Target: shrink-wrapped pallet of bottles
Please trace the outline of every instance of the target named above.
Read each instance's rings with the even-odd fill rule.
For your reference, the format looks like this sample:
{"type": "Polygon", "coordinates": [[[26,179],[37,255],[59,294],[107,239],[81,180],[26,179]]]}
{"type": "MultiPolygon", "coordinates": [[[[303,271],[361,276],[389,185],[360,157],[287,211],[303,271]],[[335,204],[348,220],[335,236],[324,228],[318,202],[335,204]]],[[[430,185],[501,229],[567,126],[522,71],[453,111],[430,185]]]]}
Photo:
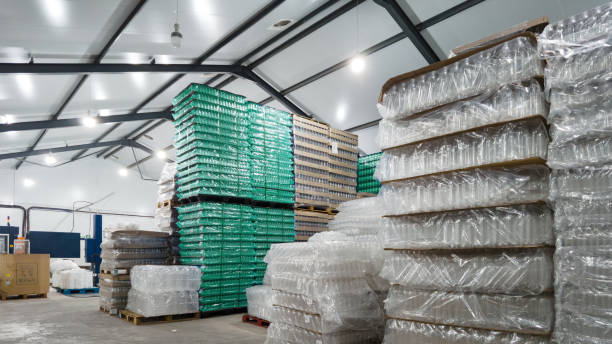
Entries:
{"type": "Polygon", "coordinates": [[[366,193],[377,194],[380,188],[380,182],[374,178],[374,172],[377,164],[382,154],[381,152],[359,157],[358,163],[357,174],[357,193],[366,193]]]}

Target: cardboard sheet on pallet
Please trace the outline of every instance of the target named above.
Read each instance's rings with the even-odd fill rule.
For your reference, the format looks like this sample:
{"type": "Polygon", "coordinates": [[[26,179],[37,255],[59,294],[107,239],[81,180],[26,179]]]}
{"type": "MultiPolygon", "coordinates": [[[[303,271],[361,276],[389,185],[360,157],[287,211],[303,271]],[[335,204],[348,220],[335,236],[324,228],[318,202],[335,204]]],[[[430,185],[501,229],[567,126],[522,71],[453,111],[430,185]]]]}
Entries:
{"type": "Polygon", "coordinates": [[[320,151],[326,154],[330,153],[329,152],[328,148],[326,147],[319,146],[296,139],[294,141],[294,145],[295,149],[302,147],[314,150],[320,151]]]}
{"type": "Polygon", "coordinates": [[[342,179],[336,178],[332,175],[329,176],[329,181],[335,183],[347,185],[352,186],[357,186],[357,181],[355,180],[348,181],[344,179],[342,179]]]}
{"type": "MultiPolygon", "coordinates": [[[[306,217],[315,218],[325,219],[329,220],[330,219],[330,215],[324,212],[318,211],[313,211],[301,209],[295,209],[294,212],[296,216],[306,217]]],[[[305,221],[312,221],[309,219],[305,221]]]]}
{"type": "Polygon", "coordinates": [[[303,179],[297,178],[295,178],[295,184],[307,185],[319,187],[324,188],[329,188],[330,186],[327,182],[325,183],[321,183],[303,179]]]}
{"type": "Polygon", "coordinates": [[[483,38],[476,41],[461,45],[450,50],[453,55],[463,54],[482,46],[492,44],[512,35],[522,32],[532,32],[538,34],[548,25],[548,17],[543,16],[518,24],[507,29],[483,38]]]}
{"type": "Polygon", "coordinates": [[[330,165],[340,166],[345,168],[357,170],[357,164],[355,163],[351,163],[351,164],[339,161],[337,161],[332,158],[331,160],[330,158],[330,165]]]}
{"type": "Polygon", "coordinates": [[[354,134],[341,130],[333,128],[329,128],[329,134],[330,138],[336,139],[336,140],[348,143],[349,144],[357,146],[358,144],[358,136],[354,134]]]}
{"type": "Polygon", "coordinates": [[[351,178],[357,178],[357,173],[356,168],[354,172],[349,172],[337,169],[331,168],[329,168],[329,172],[335,174],[345,176],[351,178]]]}
{"type": "Polygon", "coordinates": [[[308,171],[297,170],[293,172],[296,176],[299,175],[309,176],[311,177],[318,178],[326,180],[329,180],[329,175],[328,173],[324,174],[308,171]]]}

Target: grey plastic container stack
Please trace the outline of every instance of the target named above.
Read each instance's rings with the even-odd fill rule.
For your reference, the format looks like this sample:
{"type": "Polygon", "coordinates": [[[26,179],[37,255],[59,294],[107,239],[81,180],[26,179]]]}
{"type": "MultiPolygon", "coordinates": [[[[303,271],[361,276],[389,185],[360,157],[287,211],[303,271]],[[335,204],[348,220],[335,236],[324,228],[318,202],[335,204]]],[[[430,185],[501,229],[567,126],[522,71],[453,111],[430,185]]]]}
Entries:
{"type": "Polygon", "coordinates": [[[551,181],[551,197],[555,206],[555,229],[557,238],[555,291],[556,295],[556,320],[554,338],[558,343],[612,343],[612,214],[612,121],[612,52],[610,45],[612,38],[612,2],[552,24],[545,28],[540,40],[540,52],[547,61],[545,78],[552,110],[549,117],[552,141],[549,148],[549,164],[553,169],[551,181]]]}
{"type": "Polygon", "coordinates": [[[385,303],[386,327],[384,343],[436,344],[493,343],[549,343],[554,320],[552,211],[545,204],[548,195],[549,171],[544,163],[547,156],[548,133],[545,121],[548,109],[539,79],[543,73],[543,65],[539,59],[535,36],[523,33],[417,71],[393,78],[383,88],[379,109],[383,119],[380,124],[378,143],[383,152],[375,173],[382,184],[378,197],[382,202],[381,241],[386,253],[381,275],[392,285],[385,303]]]}

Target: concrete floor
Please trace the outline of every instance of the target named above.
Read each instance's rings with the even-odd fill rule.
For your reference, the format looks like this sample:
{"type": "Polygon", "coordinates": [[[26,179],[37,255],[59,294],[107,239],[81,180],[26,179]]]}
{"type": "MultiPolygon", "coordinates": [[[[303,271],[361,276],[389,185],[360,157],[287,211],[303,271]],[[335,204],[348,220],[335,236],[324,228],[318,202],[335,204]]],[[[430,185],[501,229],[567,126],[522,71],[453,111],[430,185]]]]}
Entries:
{"type": "Polygon", "coordinates": [[[264,344],[266,333],[265,329],[241,322],[241,314],[208,318],[181,322],[136,326],[118,318],[99,311],[97,297],[84,298],[68,297],[51,290],[46,299],[10,300],[0,302],[0,343],[59,343],[63,344],[104,343],[119,343],[176,344],[183,343],[264,344]]]}

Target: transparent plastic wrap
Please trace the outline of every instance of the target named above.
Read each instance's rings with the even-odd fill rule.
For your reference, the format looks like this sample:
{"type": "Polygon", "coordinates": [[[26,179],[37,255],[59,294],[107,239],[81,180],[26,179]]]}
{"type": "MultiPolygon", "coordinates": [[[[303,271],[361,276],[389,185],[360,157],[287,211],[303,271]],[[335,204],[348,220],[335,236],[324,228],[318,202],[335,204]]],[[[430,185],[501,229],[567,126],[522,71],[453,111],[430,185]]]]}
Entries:
{"type": "Polygon", "coordinates": [[[318,344],[379,344],[382,336],[382,334],[372,331],[357,331],[339,332],[328,334],[323,334],[306,330],[305,329],[281,322],[273,322],[268,329],[267,336],[265,344],[318,344]]]}
{"type": "Polygon", "coordinates": [[[63,289],[76,289],[93,288],[93,272],[88,270],[77,268],[78,269],[64,270],[58,273],[59,277],[56,287],[63,289]]]}
{"type": "Polygon", "coordinates": [[[575,169],[553,170],[551,176],[550,199],[566,198],[603,199],[612,198],[612,165],[599,168],[581,169],[575,169]]]}
{"type": "Polygon", "coordinates": [[[262,319],[270,321],[272,318],[272,306],[274,302],[273,299],[275,293],[270,286],[264,285],[257,285],[246,289],[246,296],[248,305],[247,310],[248,314],[262,319]]]}
{"type": "Polygon", "coordinates": [[[157,183],[158,185],[167,184],[174,184],[174,181],[177,170],[177,164],[175,163],[165,163],[160,175],[160,177],[157,183]]]}
{"type": "Polygon", "coordinates": [[[543,64],[539,58],[535,42],[526,37],[517,37],[443,67],[394,84],[384,92],[382,100],[378,105],[379,112],[384,119],[404,118],[413,114],[462,99],[468,98],[498,87],[503,84],[528,80],[535,76],[543,75],[543,64]]]}
{"type": "Polygon", "coordinates": [[[376,273],[380,262],[371,260],[371,255],[363,255],[372,247],[373,243],[337,242],[317,242],[274,244],[268,252],[264,260],[268,265],[268,270],[272,275],[281,274],[301,274],[315,279],[328,278],[344,278],[361,277],[369,273],[376,273]]]}
{"type": "Polygon", "coordinates": [[[131,311],[146,317],[151,317],[165,315],[182,314],[199,312],[199,305],[198,292],[194,290],[184,291],[176,291],[156,293],[143,292],[135,289],[131,289],[128,294],[128,298],[127,309],[131,311]]]}
{"type": "Polygon", "coordinates": [[[131,248],[109,249],[102,249],[101,259],[136,259],[159,258],[164,258],[168,256],[168,248],[164,247],[165,248],[131,248]]]}
{"type": "Polygon", "coordinates": [[[523,165],[515,167],[485,168],[478,168],[471,170],[455,172],[417,178],[406,181],[383,184],[379,193],[385,203],[386,215],[394,215],[462,209],[481,207],[488,207],[519,203],[525,203],[546,200],[548,195],[549,169],[542,165],[523,165]]]}
{"type": "Polygon", "coordinates": [[[476,248],[538,246],[554,244],[553,220],[552,211],[544,204],[539,203],[504,207],[485,208],[444,212],[429,214],[384,218],[381,230],[383,246],[389,249],[412,249],[416,250],[431,249],[461,249],[476,248]]]}
{"type": "Polygon", "coordinates": [[[575,83],[573,85],[565,87],[561,89],[553,89],[550,93],[550,108],[549,119],[553,119],[560,117],[568,116],[574,113],[580,113],[588,115],[583,109],[599,104],[609,104],[609,100],[612,95],[612,78],[606,78],[599,80],[587,80],[575,83]]]}
{"type": "Polygon", "coordinates": [[[353,294],[365,295],[373,291],[365,278],[337,279],[328,279],[318,280],[305,276],[286,274],[288,275],[270,275],[270,284],[273,289],[295,294],[300,294],[311,298],[317,300],[323,295],[336,295],[341,294],[347,290],[351,290],[353,294]]]}
{"type": "Polygon", "coordinates": [[[392,284],[397,284],[411,289],[461,292],[497,293],[515,295],[536,295],[553,290],[553,248],[542,248],[540,249],[516,250],[499,252],[457,253],[439,253],[435,252],[421,253],[410,251],[394,251],[386,260],[380,275],[392,284]]]}
{"type": "MultiPolygon", "coordinates": [[[[583,293],[600,294],[604,297],[612,298],[612,245],[608,246],[580,247],[558,247],[555,256],[556,261],[555,282],[557,290],[569,289],[578,290],[583,293]]],[[[612,323],[612,316],[610,319],[612,323]]]]}
{"type": "Polygon", "coordinates": [[[384,152],[376,169],[375,178],[383,182],[472,167],[533,158],[546,159],[549,138],[547,128],[543,120],[539,118],[532,118],[454,135],[391,149],[384,152]]]}
{"type": "MultiPolygon", "coordinates": [[[[315,314],[320,315],[321,309],[318,302],[314,299],[305,295],[290,293],[278,290],[273,290],[271,294],[271,301],[274,306],[279,306],[311,314],[315,314]]],[[[248,288],[247,290],[247,299],[248,297],[248,288]]]]}
{"type": "Polygon", "coordinates": [[[101,297],[104,297],[110,299],[125,299],[125,303],[127,300],[128,292],[130,291],[130,287],[121,286],[119,287],[101,287],[99,291],[101,297]]]}
{"type": "Polygon", "coordinates": [[[398,286],[392,286],[388,298],[385,302],[386,317],[445,325],[460,326],[493,330],[510,331],[532,334],[549,334],[552,330],[554,319],[554,300],[552,295],[525,296],[493,295],[483,294],[418,291],[398,286]]]}
{"type": "Polygon", "coordinates": [[[130,271],[130,277],[132,288],[140,291],[153,292],[166,292],[186,290],[198,290],[200,287],[201,271],[198,267],[192,266],[169,266],[142,265],[133,267],[130,271]]]}
{"type": "Polygon", "coordinates": [[[127,303],[127,295],[124,297],[119,297],[115,298],[102,295],[102,290],[100,290],[99,305],[103,308],[108,310],[113,309],[121,310],[126,308],[127,303]]]}
{"type": "Polygon", "coordinates": [[[150,258],[145,259],[103,259],[101,265],[101,270],[110,270],[118,268],[131,268],[137,265],[165,265],[167,258],[160,259],[158,258],[150,258]]]}
{"type": "Polygon", "coordinates": [[[607,39],[596,43],[590,47],[591,49],[587,51],[581,49],[575,50],[572,55],[567,57],[559,56],[547,59],[545,75],[546,89],[561,88],[574,85],[575,83],[591,79],[600,79],[612,77],[612,35],[608,35],[607,39]]]}
{"type": "Polygon", "coordinates": [[[567,108],[565,113],[558,112],[554,117],[549,118],[550,128],[550,133],[553,143],[557,145],[584,137],[601,137],[612,136],[612,99],[593,104],[584,105],[580,107],[567,108]]]}
{"type": "Polygon", "coordinates": [[[557,246],[612,246],[612,214],[609,209],[612,209],[612,199],[601,199],[597,200],[583,199],[560,199],[555,201],[555,230],[557,238],[557,246]]]}
{"type": "Polygon", "coordinates": [[[63,259],[51,259],[50,264],[50,271],[51,277],[50,282],[53,287],[59,287],[60,279],[60,272],[68,270],[79,269],[79,266],[71,260],[63,259]]]}
{"type": "Polygon", "coordinates": [[[115,223],[104,228],[103,231],[103,241],[104,241],[111,238],[115,232],[128,230],[129,231],[135,231],[139,229],[139,225],[134,223],[115,223]]]}
{"type": "Polygon", "coordinates": [[[385,334],[383,344],[476,344],[551,344],[550,339],[546,337],[507,332],[485,330],[479,329],[450,326],[429,324],[404,320],[390,319],[387,320],[385,334]]]}
{"type": "Polygon", "coordinates": [[[100,275],[99,284],[101,288],[105,288],[124,287],[129,288],[131,287],[131,283],[129,279],[126,280],[108,277],[105,277],[109,275],[100,275]]]}
{"type": "Polygon", "coordinates": [[[589,165],[594,166],[608,164],[612,164],[612,135],[610,136],[584,136],[570,141],[556,142],[551,142],[549,146],[548,159],[547,163],[551,168],[558,169],[576,168],[589,165]]]}
{"type": "Polygon", "coordinates": [[[353,240],[360,236],[376,236],[380,228],[382,219],[383,207],[382,200],[377,197],[365,197],[367,198],[358,199],[341,203],[337,210],[341,211],[329,222],[328,226],[330,231],[339,232],[344,234],[349,237],[349,240],[353,240]]]}
{"type": "Polygon", "coordinates": [[[130,236],[128,237],[118,237],[115,239],[109,239],[105,241],[101,244],[101,249],[124,249],[147,248],[167,248],[167,236],[161,237],[146,237],[130,236]]]}
{"type": "Polygon", "coordinates": [[[602,5],[577,14],[557,22],[549,24],[538,37],[538,47],[540,52],[543,57],[547,57],[562,56],[567,57],[588,51],[595,47],[600,46],[607,38],[612,28],[612,3],[607,3],[602,5]]]}
{"type": "Polygon", "coordinates": [[[509,84],[475,97],[447,105],[419,116],[402,120],[391,120],[383,119],[379,124],[379,129],[377,137],[377,144],[380,149],[385,149],[440,136],[446,135],[483,126],[539,115],[546,117],[548,113],[548,107],[539,82],[533,80],[524,84],[509,84]]]}
{"type": "Polygon", "coordinates": [[[554,337],[559,343],[574,343],[607,344],[612,343],[612,315],[610,310],[612,309],[612,291],[609,290],[610,282],[608,274],[608,288],[607,292],[603,292],[591,293],[587,291],[573,287],[560,288],[556,293],[557,300],[556,307],[556,319],[554,337]]]}

